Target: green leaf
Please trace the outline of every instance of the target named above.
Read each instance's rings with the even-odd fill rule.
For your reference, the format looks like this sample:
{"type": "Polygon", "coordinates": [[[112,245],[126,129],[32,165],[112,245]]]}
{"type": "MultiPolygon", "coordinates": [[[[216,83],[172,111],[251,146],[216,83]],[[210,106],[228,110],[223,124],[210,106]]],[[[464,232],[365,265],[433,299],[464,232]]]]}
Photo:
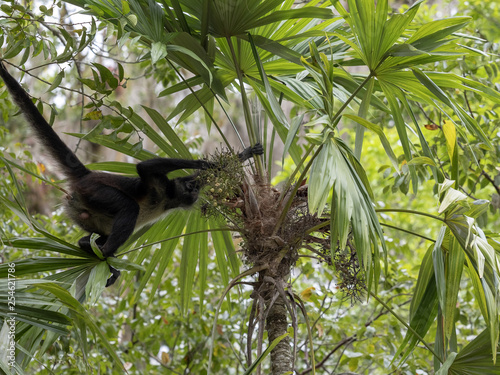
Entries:
{"type": "MultiPolygon", "coordinates": [[[[95,258],[68,258],[46,257],[31,257],[33,258],[21,259],[10,263],[16,263],[16,275],[20,276],[36,274],[49,271],[60,270],[66,268],[78,267],[83,266],[92,267],[97,264],[95,258]]],[[[8,263],[0,264],[0,278],[4,278],[8,277],[8,263]]]]}
{"type": "MultiPolygon", "coordinates": [[[[402,145],[404,151],[405,159],[408,164],[412,159],[411,146],[407,133],[406,129],[406,125],[403,118],[401,109],[398,103],[396,98],[400,96],[404,96],[400,89],[399,89],[382,81],[381,80],[380,85],[386,96],[391,110],[391,114],[395,122],[400,141],[402,145]]],[[[415,192],[417,191],[418,183],[418,179],[414,167],[410,164],[410,172],[412,180],[413,190],[415,192]]]]}
{"type": "Polygon", "coordinates": [[[137,271],[144,272],[146,268],[141,265],[137,264],[126,259],[122,259],[114,257],[108,257],[107,259],[106,257],[106,262],[110,265],[116,268],[122,270],[133,271],[137,271]]]}
{"type": "Polygon", "coordinates": [[[463,202],[467,200],[467,196],[463,193],[457,190],[451,188],[449,189],[448,189],[438,209],[438,213],[442,213],[446,211],[452,204],[459,202],[463,202]]]}
{"type": "Polygon", "coordinates": [[[452,336],[455,323],[455,317],[457,308],[458,294],[460,286],[461,277],[465,262],[465,254],[457,240],[448,233],[449,241],[449,249],[446,258],[446,292],[444,313],[445,323],[445,335],[449,340],[452,336]]]}
{"type": "Polygon", "coordinates": [[[434,374],[436,375],[448,375],[449,373],[448,371],[453,363],[457,355],[457,353],[453,352],[451,353],[450,353],[446,360],[442,365],[439,370],[434,374]]]}
{"type": "Polygon", "coordinates": [[[436,285],[438,293],[438,300],[442,311],[445,311],[444,304],[445,306],[446,293],[446,289],[444,257],[442,245],[446,231],[446,226],[442,226],[436,240],[432,254],[433,258],[434,270],[436,281],[436,285]]]}
{"type": "MultiPolygon", "coordinates": [[[[319,216],[321,216],[328,198],[329,194],[334,182],[337,160],[337,155],[334,149],[334,144],[332,140],[327,140],[324,144],[318,155],[314,160],[311,167],[308,192],[308,203],[310,212],[315,213],[319,216]]],[[[351,206],[352,202],[348,202],[351,204],[347,204],[348,209],[344,215],[350,219],[352,208],[351,206]]],[[[341,241],[341,245],[346,243],[341,241]]]]}
{"type": "MultiPolygon", "coordinates": [[[[171,260],[189,216],[189,212],[181,210],[170,211],[166,217],[158,222],[151,228],[147,232],[146,237],[152,239],[159,238],[161,242],[160,248],[155,251],[143,277],[136,293],[135,299],[142,298],[141,293],[154,271],[156,273],[151,286],[152,290],[157,290],[163,279],[163,276],[171,260]],[[168,228],[168,236],[166,239],[165,228],[168,228]]],[[[150,304],[156,296],[152,292],[149,298],[150,304]]]]}
{"type": "Polygon", "coordinates": [[[405,42],[411,44],[417,48],[424,49],[426,44],[430,44],[435,41],[442,39],[456,31],[462,28],[471,21],[471,17],[454,17],[428,22],[423,25],[405,42]]]}
{"type": "Polygon", "coordinates": [[[500,362],[495,364],[494,360],[495,356],[500,354],[500,347],[496,347],[493,353],[490,341],[490,331],[486,329],[470,342],[459,352],[449,370],[449,375],[460,375],[467,374],[474,375],[495,374],[500,371],[500,362]]]}
{"type": "Polygon", "coordinates": [[[430,165],[436,167],[436,163],[431,159],[427,157],[421,156],[423,157],[415,157],[407,164],[410,165],[430,165]]]}
{"type": "Polygon", "coordinates": [[[176,151],[173,151],[171,146],[165,144],[162,138],[158,137],[157,133],[152,128],[144,126],[144,123],[141,122],[143,126],[143,129],[148,128],[148,133],[152,140],[166,152],[170,157],[177,158],[192,159],[191,153],[182,141],[162,115],[156,110],[143,106],[143,107],[154,122],[176,151]]]}
{"type": "Polygon", "coordinates": [[[310,7],[301,7],[297,9],[282,10],[275,11],[268,15],[254,22],[248,26],[248,29],[257,27],[285,20],[304,18],[329,19],[334,17],[333,13],[330,9],[326,9],[310,7]]]}
{"type": "Polygon", "coordinates": [[[99,162],[95,163],[87,164],[86,167],[91,170],[104,171],[123,174],[133,175],[137,175],[136,167],[136,163],[118,162],[99,162]]]}
{"type": "MultiPolygon", "coordinates": [[[[225,285],[229,284],[229,279],[227,271],[228,265],[231,270],[231,276],[235,277],[239,274],[240,264],[241,263],[236,253],[236,252],[231,232],[227,231],[212,231],[211,236],[214,243],[214,249],[216,253],[216,258],[222,279],[226,279],[225,285]]],[[[210,222],[210,229],[219,228],[223,226],[223,222],[214,223],[210,222]]]]}
{"type": "MultiPolygon", "coordinates": [[[[180,298],[181,305],[183,313],[186,313],[191,300],[191,294],[193,287],[195,276],[199,258],[200,241],[206,241],[207,233],[199,234],[200,233],[187,236],[186,237],[183,244],[181,261],[179,270],[180,298]]],[[[191,211],[186,227],[187,233],[197,232],[204,227],[203,222],[207,223],[201,218],[201,214],[197,211],[191,211]]]]}
{"type": "Polygon", "coordinates": [[[90,274],[88,283],[86,284],[85,293],[91,305],[95,304],[104,290],[106,286],[106,282],[110,274],[109,268],[107,263],[104,261],[99,263],[97,266],[93,267],[90,274]]]}
{"type": "Polygon", "coordinates": [[[151,56],[152,64],[156,64],[159,60],[165,58],[167,55],[167,47],[164,43],[160,42],[153,42],[151,46],[151,56]]]}
{"type": "Polygon", "coordinates": [[[97,63],[93,63],[92,65],[96,67],[98,70],[101,78],[101,82],[106,83],[113,89],[117,88],[119,83],[117,79],[109,69],[102,65],[97,63]]]}
{"type": "MultiPolygon", "coordinates": [[[[434,246],[433,244],[428,249],[421,263],[418,277],[410,307],[410,326],[423,338],[434,321],[438,310],[438,301],[436,283],[436,279],[434,273],[433,261],[432,257],[434,246]]],[[[400,359],[400,363],[404,362],[418,342],[418,340],[411,330],[408,330],[402,343],[398,348],[393,360],[400,359]],[[402,357],[400,355],[406,347],[406,349],[402,357]]]]}
{"type": "Polygon", "coordinates": [[[47,91],[47,92],[51,92],[52,91],[60,85],[65,74],[64,75],[64,70],[61,70],[57,75],[51,85],[47,91]]]}

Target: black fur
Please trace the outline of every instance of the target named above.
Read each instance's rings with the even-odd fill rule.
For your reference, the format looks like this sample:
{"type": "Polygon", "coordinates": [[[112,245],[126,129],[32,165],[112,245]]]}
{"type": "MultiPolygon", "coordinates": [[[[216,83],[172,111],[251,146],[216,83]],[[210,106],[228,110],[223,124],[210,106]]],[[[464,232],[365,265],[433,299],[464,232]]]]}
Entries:
{"type": "MultiPolygon", "coordinates": [[[[112,256],[137,228],[160,219],[170,208],[189,207],[197,201],[201,186],[196,178],[196,174],[186,177],[170,179],[166,175],[172,171],[182,169],[206,169],[213,166],[208,161],[161,158],[157,158],[137,163],[138,178],[134,178],[88,170],[52,129],[35,106],[29,96],[16,80],[10,75],[0,60],[0,74],[13,98],[24,114],[37,136],[54,159],[61,167],[63,172],[68,179],[70,193],[65,202],[66,212],[75,223],[89,233],[96,233],[100,235],[96,243],[106,258],[112,256]]],[[[238,156],[242,162],[263,152],[261,144],[243,150],[238,156]]],[[[93,254],[89,235],[79,239],[79,246],[88,253],[93,254]]],[[[110,266],[112,274],[106,286],[112,285],[120,273],[110,266]]]]}

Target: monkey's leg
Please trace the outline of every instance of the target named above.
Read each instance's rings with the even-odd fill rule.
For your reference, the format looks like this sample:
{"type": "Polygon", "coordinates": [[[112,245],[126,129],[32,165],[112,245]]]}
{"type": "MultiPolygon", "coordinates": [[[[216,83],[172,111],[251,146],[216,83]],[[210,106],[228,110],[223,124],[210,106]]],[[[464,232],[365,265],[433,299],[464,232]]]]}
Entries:
{"type": "Polygon", "coordinates": [[[113,223],[112,230],[105,243],[102,249],[103,255],[106,257],[113,256],[118,249],[130,236],[134,230],[139,212],[139,205],[134,200],[130,199],[121,210],[116,213],[113,223]]]}
{"type": "MultiPolygon", "coordinates": [[[[97,222],[100,215],[107,217],[113,216],[113,221],[111,231],[108,236],[102,236],[96,242],[99,246],[105,258],[115,255],[114,254],[117,250],[130,236],[134,230],[139,212],[139,206],[136,201],[115,188],[108,186],[99,185],[94,189],[94,193],[86,198],[89,211],[96,216],[97,222]]],[[[121,273],[113,267],[109,266],[110,271],[112,275],[108,280],[106,286],[112,285],[121,273]]],[[[79,241],[80,246],[85,250],[93,253],[90,246],[90,236],[86,236],[79,241]]]]}
{"type": "MultiPolygon", "coordinates": [[[[102,249],[103,255],[107,257],[113,256],[117,250],[130,236],[134,230],[139,212],[139,207],[137,203],[130,199],[126,206],[116,214],[111,233],[108,237],[107,240],[102,249]]],[[[110,265],[109,269],[112,274],[112,276],[107,280],[106,287],[113,285],[120,275],[120,271],[110,265]]]]}

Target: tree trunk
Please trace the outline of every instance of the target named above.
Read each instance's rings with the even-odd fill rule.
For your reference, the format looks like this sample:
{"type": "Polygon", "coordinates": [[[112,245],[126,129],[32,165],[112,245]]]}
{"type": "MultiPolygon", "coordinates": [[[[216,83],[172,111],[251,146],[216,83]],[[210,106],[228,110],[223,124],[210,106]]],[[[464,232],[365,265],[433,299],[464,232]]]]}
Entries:
{"type": "MultiPolygon", "coordinates": [[[[266,320],[266,329],[268,333],[269,346],[273,340],[287,332],[288,325],[287,318],[287,309],[285,303],[280,295],[276,300],[270,310],[266,320]]],[[[293,362],[292,350],[289,337],[285,337],[271,352],[271,357],[272,375],[279,375],[292,372],[293,362]]]]}

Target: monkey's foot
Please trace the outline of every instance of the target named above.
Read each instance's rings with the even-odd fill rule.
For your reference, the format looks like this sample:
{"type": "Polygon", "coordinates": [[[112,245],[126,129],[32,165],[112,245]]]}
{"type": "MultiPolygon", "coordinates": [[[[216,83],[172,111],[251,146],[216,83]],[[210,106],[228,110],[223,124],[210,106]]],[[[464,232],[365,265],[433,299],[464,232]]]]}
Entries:
{"type": "Polygon", "coordinates": [[[109,269],[112,274],[113,275],[109,277],[106,284],[106,287],[113,285],[118,278],[120,276],[121,272],[110,265],[109,264],[109,269]]]}

